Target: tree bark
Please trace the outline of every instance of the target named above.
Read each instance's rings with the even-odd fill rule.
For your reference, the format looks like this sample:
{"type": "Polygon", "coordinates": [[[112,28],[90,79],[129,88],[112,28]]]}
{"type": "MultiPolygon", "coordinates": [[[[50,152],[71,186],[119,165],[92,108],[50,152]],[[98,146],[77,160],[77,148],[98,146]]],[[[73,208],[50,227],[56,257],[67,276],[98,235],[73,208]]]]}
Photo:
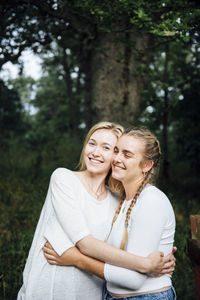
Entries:
{"type": "Polygon", "coordinates": [[[88,131],[97,120],[95,111],[94,111],[92,103],[93,103],[92,94],[92,74],[91,70],[92,66],[91,60],[92,54],[92,52],[89,48],[87,55],[83,64],[83,70],[85,74],[85,95],[86,93],[85,102],[85,109],[84,114],[86,126],[86,131],[88,131]]]}
{"type": "Polygon", "coordinates": [[[139,33],[135,29],[135,32],[103,33],[99,33],[94,45],[92,58],[91,61],[91,97],[93,101],[93,108],[97,113],[99,119],[107,120],[111,120],[116,122],[120,122],[126,126],[131,126],[134,122],[139,105],[144,86],[145,78],[145,74],[141,72],[142,66],[147,63],[148,59],[147,50],[148,44],[150,39],[148,35],[139,33]]]}
{"type": "Polygon", "coordinates": [[[168,122],[169,104],[168,87],[169,77],[168,79],[168,74],[169,54],[169,47],[167,43],[166,47],[165,52],[164,75],[163,73],[164,92],[164,96],[163,113],[163,178],[164,180],[168,180],[169,178],[169,169],[168,150],[168,122]]]}
{"type": "Polygon", "coordinates": [[[75,135],[77,134],[78,126],[78,119],[76,115],[76,107],[77,103],[75,103],[73,94],[72,89],[72,84],[71,73],[68,61],[68,58],[66,54],[66,50],[67,49],[63,48],[63,68],[65,72],[66,91],[67,99],[69,107],[69,125],[68,123],[69,130],[71,134],[75,135]]]}

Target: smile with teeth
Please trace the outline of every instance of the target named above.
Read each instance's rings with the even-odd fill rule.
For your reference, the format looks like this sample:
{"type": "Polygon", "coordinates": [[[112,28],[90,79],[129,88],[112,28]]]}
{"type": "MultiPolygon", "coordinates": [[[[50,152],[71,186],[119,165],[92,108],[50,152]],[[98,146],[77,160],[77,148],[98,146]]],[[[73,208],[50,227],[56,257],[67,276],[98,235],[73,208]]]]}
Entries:
{"type": "Polygon", "coordinates": [[[126,168],[118,165],[113,164],[114,169],[118,169],[119,170],[124,169],[126,168]]]}
{"type": "Polygon", "coordinates": [[[89,156],[89,160],[93,163],[96,164],[100,164],[104,162],[102,161],[97,159],[91,158],[89,156]]]}

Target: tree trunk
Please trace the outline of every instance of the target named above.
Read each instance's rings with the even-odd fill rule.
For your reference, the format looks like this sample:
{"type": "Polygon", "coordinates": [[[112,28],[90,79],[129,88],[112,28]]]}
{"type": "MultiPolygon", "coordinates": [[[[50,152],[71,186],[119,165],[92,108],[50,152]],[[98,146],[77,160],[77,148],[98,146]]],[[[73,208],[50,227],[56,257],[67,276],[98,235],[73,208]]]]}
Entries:
{"type": "Polygon", "coordinates": [[[85,101],[85,109],[84,114],[86,125],[86,131],[90,131],[89,130],[96,121],[98,121],[98,118],[96,118],[96,114],[93,107],[92,102],[93,104],[92,95],[92,82],[91,63],[91,56],[92,58],[91,52],[93,51],[89,50],[86,58],[83,65],[83,70],[85,74],[85,90],[86,94],[85,101]]]}
{"type": "Polygon", "coordinates": [[[93,108],[97,114],[99,120],[109,120],[122,123],[126,126],[129,126],[133,124],[139,106],[141,95],[144,87],[145,75],[141,68],[147,63],[148,59],[147,52],[147,48],[150,36],[136,32],[126,33],[122,32],[118,33],[99,33],[94,45],[91,63],[91,97],[93,101],[93,108]]]}
{"type": "Polygon", "coordinates": [[[76,135],[77,134],[78,126],[78,119],[76,115],[76,111],[77,111],[76,107],[77,103],[75,103],[73,94],[72,89],[72,84],[70,68],[69,66],[68,59],[65,48],[63,48],[63,68],[65,72],[66,91],[67,98],[69,107],[69,122],[68,126],[69,130],[72,135],[76,135]]]}
{"type": "Polygon", "coordinates": [[[167,43],[166,47],[165,56],[164,73],[163,77],[164,89],[164,98],[163,117],[163,178],[164,180],[168,180],[169,178],[169,169],[168,150],[168,116],[169,108],[168,89],[168,81],[169,81],[168,77],[168,73],[169,55],[169,47],[167,43]]]}

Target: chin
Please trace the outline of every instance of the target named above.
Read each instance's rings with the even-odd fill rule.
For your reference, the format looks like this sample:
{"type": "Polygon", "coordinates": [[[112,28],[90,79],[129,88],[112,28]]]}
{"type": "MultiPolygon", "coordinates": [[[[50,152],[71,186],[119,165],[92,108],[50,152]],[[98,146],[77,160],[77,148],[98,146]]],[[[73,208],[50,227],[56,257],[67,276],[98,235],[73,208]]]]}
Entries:
{"type": "Polygon", "coordinates": [[[94,166],[87,166],[87,170],[91,173],[96,174],[107,174],[108,172],[107,168],[106,170],[103,168],[98,167],[94,166]]]}
{"type": "Polygon", "coordinates": [[[112,177],[117,180],[120,180],[121,179],[121,175],[120,177],[119,174],[114,173],[116,172],[112,172],[112,177]]]}
{"type": "Polygon", "coordinates": [[[96,166],[92,166],[90,165],[88,166],[87,164],[87,169],[89,172],[93,172],[96,173],[94,172],[99,173],[101,170],[102,169],[96,166]]]}

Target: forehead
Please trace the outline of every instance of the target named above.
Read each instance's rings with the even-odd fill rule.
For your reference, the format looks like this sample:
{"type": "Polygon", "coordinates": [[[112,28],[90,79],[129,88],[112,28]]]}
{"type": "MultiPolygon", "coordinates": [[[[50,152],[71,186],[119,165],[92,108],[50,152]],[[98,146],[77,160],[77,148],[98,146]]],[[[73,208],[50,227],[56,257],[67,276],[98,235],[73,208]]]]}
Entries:
{"type": "Polygon", "coordinates": [[[122,151],[129,151],[134,153],[138,152],[140,153],[144,151],[144,144],[140,139],[133,136],[129,136],[125,135],[121,137],[120,137],[117,142],[116,146],[122,151]]]}
{"type": "Polygon", "coordinates": [[[93,139],[97,141],[102,141],[100,142],[105,143],[114,144],[115,145],[117,141],[117,137],[112,130],[108,129],[99,129],[95,131],[90,137],[90,139],[93,139]]]}

